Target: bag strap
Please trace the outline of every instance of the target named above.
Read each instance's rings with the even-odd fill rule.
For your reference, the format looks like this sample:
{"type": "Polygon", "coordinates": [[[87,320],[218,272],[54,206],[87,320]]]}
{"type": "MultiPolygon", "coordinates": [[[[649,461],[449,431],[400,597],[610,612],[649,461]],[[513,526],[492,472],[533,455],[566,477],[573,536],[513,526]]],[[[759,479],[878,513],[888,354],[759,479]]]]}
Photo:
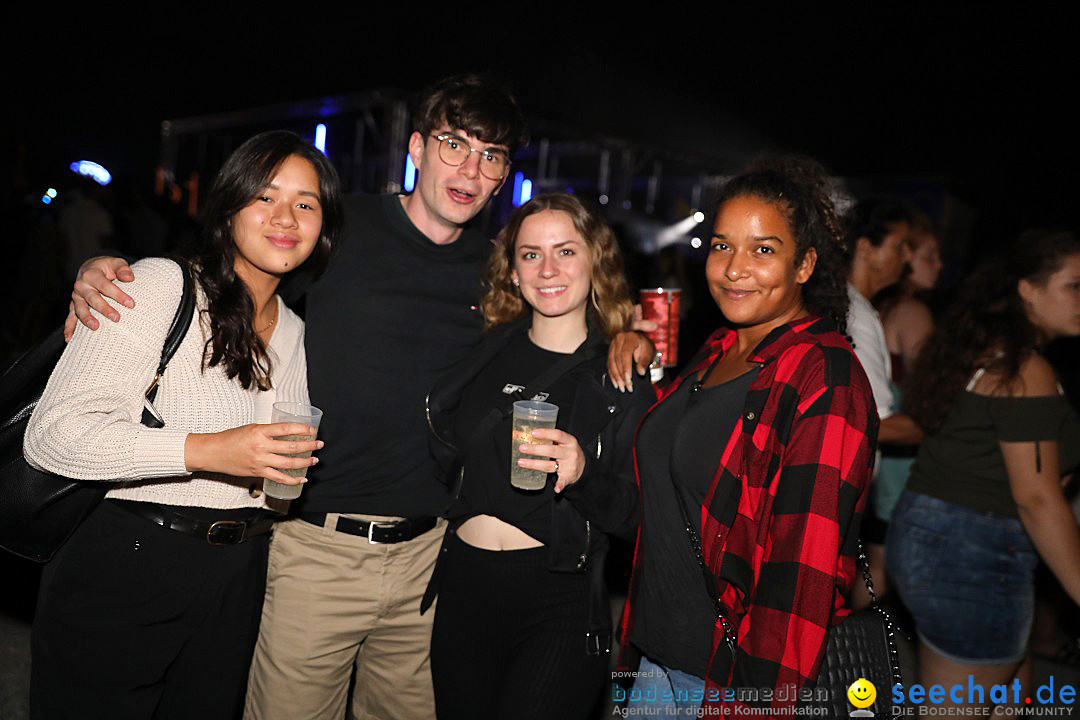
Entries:
{"type": "MultiPolygon", "coordinates": [[[[703,558],[702,545],[699,534],[692,519],[685,499],[675,480],[674,475],[669,473],[669,477],[676,500],[682,513],[685,530],[690,548],[702,572],[707,595],[711,599],[723,629],[725,642],[734,657],[736,638],[734,629],[727,618],[720,600],[715,576],[708,568],[703,558]]],[[[722,357],[722,352],[712,362],[699,377],[692,382],[689,392],[694,393],[699,391],[704,381],[722,357]]],[[[688,376],[684,381],[690,381],[688,376]]]]}
{"type": "Polygon", "coordinates": [[[878,600],[874,589],[869,559],[860,536],[858,539],[858,544],[856,560],[857,567],[862,573],[864,582],[871,600],[871,606],[878,606],[878,600]]]}
{"type": "Polygon", "coordinates": [[[195,303],[194,283],[189,266],[185,263],[178,263],[182,271],[183,283],[182,295],[164,342],[157,373],[159,377],[164,371],[186,335],[192,321],[195,303]]]}
{"type": "Polygon", "coordinates": [[[712,601],[723,629],[725,642],[734,657],[736,646],[736,637],[734,629],[727,617],[721,604],[715,575],[708,568],[703,557],[702,546],[698,532],[692,520],[684,497],[673,476],[670,476],[674,493],[683,515],[684,525],[691,550],[702,572],[707,594],[712,601]]]}
{"type": "Polygon", "coordinates": [[[186,263],[177,262],[182,272],[183,285],[181,298],[164,341],[160,359],[155,376],[145,393],[144,409],[141,420],[142,424],[154,428],[164,427],[164,422],[152,404],[156,396],[160,380],[168,364],[184,339],[188,331],[194,315],[195,301],[194,283],[190,268],[186,263]]]}
{"type": "MultiPolygon", "coordinates": [[[[592,360],[607,352],[604,346],[590,348],[580,354],[575,353],[566,357],[551,365],[526,388],[515,391],[511,396],[511,401],[501,407],[496,406],[477,424],[467,441],[459,444],[454,466],[461,468],[464,464],[464,451],[475,441],[491,433],[499,422],[511,414],[514,401],[524,399],[549,386],[575,367],[592,360]]],[[[451,496],[455,498],[459,497],[464,476],[458,472],[458,480],[451,496]]]]}

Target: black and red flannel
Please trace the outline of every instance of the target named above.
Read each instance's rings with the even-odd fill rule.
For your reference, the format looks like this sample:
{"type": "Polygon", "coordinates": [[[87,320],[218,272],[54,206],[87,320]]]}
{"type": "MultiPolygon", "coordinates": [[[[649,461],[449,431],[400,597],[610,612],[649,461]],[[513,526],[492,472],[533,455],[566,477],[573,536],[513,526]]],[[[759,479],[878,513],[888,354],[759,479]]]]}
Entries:
{"type": "MultiPolygon", "coordinates": [[[[706,706],[750,705],[775,708],[792,705],[796,692],[816,676],[825,651],[827,629],[848,614],[845,602],[854,581],[858,531],[871,475],[879,420],[869,383],[850,345],[830,321],[810,317],[773,329],[748,358],[761,367],[747,393],[741,419],[726,446],[701,510],[703,555],[716,580],[722,606],[737,635],[737,648],[732,662],[719,620],[714,630],[705,699],[706,706]]],[[[702,357],[665,391],[660,402],[678,385],[696,376],[736,342],[735,331],[720,329],[707,340],[702,357]]],[[[634,588],[633,580],[622,623],[623,643],[630,637],[634,588]]],[[[635,578],[639,571],[640,553],[635,551],[635,578]]]]}

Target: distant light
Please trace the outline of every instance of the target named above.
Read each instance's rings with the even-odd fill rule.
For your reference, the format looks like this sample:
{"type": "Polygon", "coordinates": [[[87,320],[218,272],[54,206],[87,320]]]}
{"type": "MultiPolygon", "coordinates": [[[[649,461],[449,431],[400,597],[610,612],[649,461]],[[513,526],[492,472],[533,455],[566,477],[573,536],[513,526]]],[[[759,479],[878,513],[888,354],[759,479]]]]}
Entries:
{"type": "Polygon", "coordinates": [[[693,237],[690,241],[691,247],[697,249],[701,247],[702,243],[701,239],[697,237],[693,237]]]}
{"type": "Polygon", "coordinates": [[[693,218],[696,223],[701,223],[705,221],[705,216],[703,212],[699,211],[695,211],[693,214],[693,218]]]}
{"type": "Polygon", "coordinates": [[[600,195],[598,200],[601,205],[607,205],[609,201],[609,196],[605,194],[601,194],[603,195],[600,195]]]}
{"type": "Polygon", "coordinates": [[[110,173],[102,166],[95,162],[84,160],[71,163],[70,168],[73,172],[81,175],[90,177],[102,186],[108,185],[111,181],[112,177],[110,173]]]}
{"type": "Polygon", "coordinates": [[[53,198],[51,197],[47,194],[46,194],[42,196],[41,201],[42,203],[47,205],[51,203],[53,198]]]}
{"type": "Polygon", "coordinates": [[[512,199],[512,203],[514,207],[520,207],[529,201],[532,196],[532,181],[526,178],[523,172],[516,172],[514,178],[514,185],[512,199]]]}
{"type": "Polygon", "coordinates": [[[411,154],[406,154],[406,162],[404,184],[404,188],[405,192],[411,192],[414,190],[416,178],[416,168],[412,159],[411,154]]]}
{"type": "Polygon", "coordinates": [[[326,139],[327,129],[325,124],[321,123],[316,124],[314,146],[324,154],[326,153],[326,139]]]}
{"type": "Polygon", "coordinates": [[[565,190],[566,193],[571,195],[575,194],[575,192],[574,188],[570,187],[566,187],[565,190]]]}
{"type": "Polygon", "coordinates": [[[632,204],[630,200],[625,200],[622,205],[624,210],[630,210],[632,206],[632,204]]]}
{"type": "Polygon", "coordinates": [[[56,189],[50,187],[46,190],[46,194],[49,198],[54,199],[56,198],[58,193],[56,189]]]}

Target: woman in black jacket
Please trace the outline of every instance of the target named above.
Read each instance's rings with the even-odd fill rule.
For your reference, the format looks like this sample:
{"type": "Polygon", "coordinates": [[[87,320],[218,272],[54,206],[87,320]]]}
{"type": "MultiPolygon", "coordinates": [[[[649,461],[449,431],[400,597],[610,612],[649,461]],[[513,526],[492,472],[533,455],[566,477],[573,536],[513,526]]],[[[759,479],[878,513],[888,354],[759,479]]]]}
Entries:
{"type": "Polygon", "coordinates": [[[608,666],[611,624],[603,577],[608,532],[630,535],[636,525],[636,492],[630,448],[637,421],[655,398],[651,385],[638,379],[631,394],[618,393],[606,379],[607,342],[630,327],[632,313],[618,249],[611,229],[570,194],[541,195],[514,213],[490,257],[482,306],[489,333],[473,354],[435,387],[427,404],[435,451],[456,490],[447,537],[428,595],[439,594],[432,643],[432,668],[439,719],[585,717],[595,701],[608,666]],[[522,491],[510,486],[511,403],[524,399],[541,399],[560,407],[556,429],[537,429],[533,436],[552,444],[522,445],[520,467],[549,473],[545,489],[522,491]]]}

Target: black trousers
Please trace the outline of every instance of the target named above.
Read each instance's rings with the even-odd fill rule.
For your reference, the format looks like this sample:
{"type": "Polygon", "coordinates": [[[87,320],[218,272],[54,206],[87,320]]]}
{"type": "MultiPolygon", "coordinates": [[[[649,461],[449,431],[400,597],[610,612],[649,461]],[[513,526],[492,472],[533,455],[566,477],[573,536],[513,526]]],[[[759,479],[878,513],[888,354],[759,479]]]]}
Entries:
{"type": "Polygon", "coordinates": [[[586,635],[589,585],[584,574],[555,573],[546,569],[547,548],[512,551],[487,551],[470,546],[451,535],[441,569],[432,643],[431,661],[438,720],[482,720],[502,718],[549,720],[569,720],[588,717],[607,676],[609,655],[586,653],[586,635]]]}
{"type": "Polygon", "coordinates": [[[234,546],[213,546],[206,541],[165,529],[106,500],[95,510],[43,571],[32,635],[31,716],[37,720],[187,718],[233,720],[241,713],[248,668],[257,634],[265,585],[268,537],[264,535],[234,546]]]}

